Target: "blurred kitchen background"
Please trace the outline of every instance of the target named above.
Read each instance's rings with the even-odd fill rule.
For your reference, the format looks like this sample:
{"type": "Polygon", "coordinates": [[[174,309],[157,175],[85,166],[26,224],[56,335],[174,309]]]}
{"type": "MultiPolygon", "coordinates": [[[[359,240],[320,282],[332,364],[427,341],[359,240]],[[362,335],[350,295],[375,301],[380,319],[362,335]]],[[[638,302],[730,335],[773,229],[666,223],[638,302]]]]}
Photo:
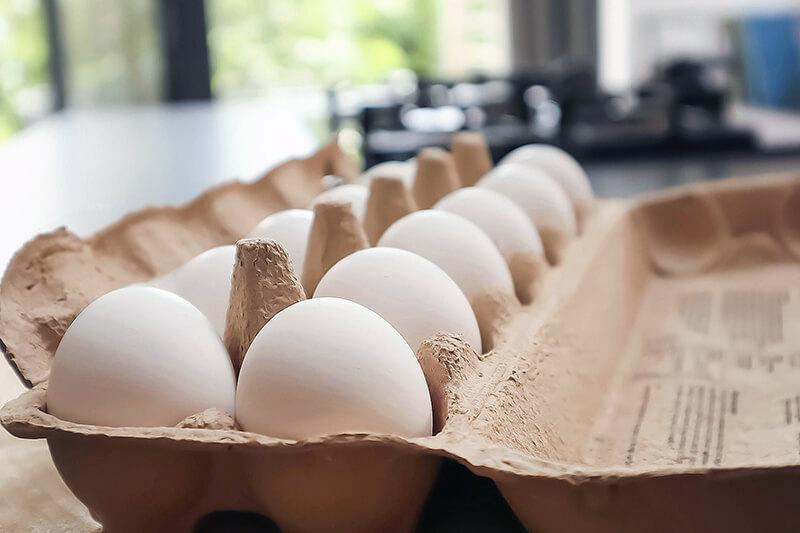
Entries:
{"type": "MultiPolygon", "coordinates": [[[[106,109],[112,122],[123,109],[151,113],[159,104],[184,102],[232,104],[231,114],[257,116],[265,104],[279,102],[291,134],[279,135],[261,148],[279,156],[292,153],[307,133],[319,139],[337,131],[343,147],[362,156],[367,164],[410,156],[422,145],[447,144],[447,133],[460,129],[485,129],[496,156],[521,144],[540,141],[559,144],[583,160],[636,159],[666,155],[785,152],[800,150],[800,42],[800,2],[769,0],[427,0],[269,0],[4,0],[0,5],[0,142],[43,119],[64,111],[91,121],[106,109]]],[[[631,191],[648,187],[631,183],[631,191]]],[[[199,112],[197,104],[183,111],[199,112]]]]}
{"type": "Polygon", "coordinates": [[[89,233],[130,211],[151,203],[184,203],[209,186],[231,178],[252,179],[285,158],[308,154],[335,134],[341,146],[367,164],[411,157],[420,146],[447,145],[452,131],[467,129],[485,130],[495,158],[530,141],[554,143],[574,154],[586,167],[598,195],[621,196],[694,180],[798,168],[800,157],[800,0],[88,0],[0,0],[0,180],[2,197],[18,199],[5,206],[7,218],[36,220],[32,228],[0,231],[0,248],[63,222],[79,233],[89,233]]]}

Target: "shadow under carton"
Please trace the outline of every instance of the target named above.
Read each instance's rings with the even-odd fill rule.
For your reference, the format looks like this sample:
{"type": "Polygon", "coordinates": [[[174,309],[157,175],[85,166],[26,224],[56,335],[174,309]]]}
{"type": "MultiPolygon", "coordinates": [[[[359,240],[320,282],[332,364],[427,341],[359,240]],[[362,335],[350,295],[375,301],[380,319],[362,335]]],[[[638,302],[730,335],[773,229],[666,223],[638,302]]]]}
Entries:
{"type": "Polygon", "coordinates": [[[544,532],[688,531],[797,531],[800,515],[795,505],[800,476],[800,327],[800,271],[796,257],[798,182],[790,175],[726,181],[672,190],[627,201],[599,200],[581,237],[567,245],[561,264],[544,272],[534,303],[519,308],[502,327],[489,354],[477,355],[456,337],[441,334],[423,344],[418,355],[430,387],[437,433],[431,437],[410,439],[380,435],[335,435],[298,443],[235,430],[176,428],[111,428],[73,424],[46,414],[46,383],[50,359],[67,324],[90,300],[113,288],[164,273],[205,248],[234,241],[272,210],[309,205],[322,175],[336,171],[333,148],[309,160],[289,163],[294,179],[280,166],[245,196],[219,188],[198,199],[216,206],[218,197],[228,197],[238,216],[226,219],[228,209],[147,210],[85,241],[62,231],[32,240],[13,260],[0,289],[0,333],[16,366],[35,387],[2,408],[0,420],[11,433],[24,438],[47,438],[55,462],[67,484],[109,530],[190,530],[200,517],[221,509],[262,512],[286,531],[409,531],[414,527],[442,457],[451,458],[495,482],[527,529],[544,532]],[[149,231],[166,220],[175,232],[149,231]]]}

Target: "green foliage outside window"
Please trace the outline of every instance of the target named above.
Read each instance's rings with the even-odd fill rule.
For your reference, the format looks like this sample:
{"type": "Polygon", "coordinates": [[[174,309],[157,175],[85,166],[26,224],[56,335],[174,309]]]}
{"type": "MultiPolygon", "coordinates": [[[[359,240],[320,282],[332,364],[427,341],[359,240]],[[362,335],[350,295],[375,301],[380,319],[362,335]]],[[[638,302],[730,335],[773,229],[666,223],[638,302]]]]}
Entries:
{"type": "Polygon", "coordinates": [[[270,86],[325,85],[343,80],[365,83],[379,81],[390,69],[409,68],[423,74],[432,73],[436,68],[436,44],[435,40],[436,2],[428,0],[344,0],[338,1],[310,0],[208,0],[209,45],[212,64],[212,88],[220,96],[257,94],[270,86]]]}
{"type": "Polygon", "coordinates": [[[48,66],[48,55],[44,14],[40,0],[2,0],[0,4],[0,142],[22,128],[26,122],[45,112],[50,104],[50,96],[47,84],[49,79],[48,66]]]}
{"type": "MultiPolygon", "coordinates": [[[[260,96],[273,87],[324,86],[344,80],[365,84],[380,81],[392,69],[407,68],[422,74],[433,74],[437,71],[436,0],[206,0],[210,59],[212,66],[212,89],[218,97],[260,96]]],[[[61,18],[68,105],[128,104],[157,101],[162,85],[156,0],[73,0],[58,3],[61,18]]],[[[52,100],[49,84],[47,34],[42,0],[0,0],[0,142],[49,110],[52,100]]]]}

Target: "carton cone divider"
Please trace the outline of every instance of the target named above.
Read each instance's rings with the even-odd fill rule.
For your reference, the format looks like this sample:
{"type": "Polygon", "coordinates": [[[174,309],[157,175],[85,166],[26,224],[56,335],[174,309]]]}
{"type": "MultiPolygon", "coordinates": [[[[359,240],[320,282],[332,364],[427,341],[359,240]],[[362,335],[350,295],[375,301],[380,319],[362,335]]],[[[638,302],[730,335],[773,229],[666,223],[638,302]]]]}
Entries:
{"type": "Polygon", "coordinates": [[[459,410],[457,404],[457,395],[453,390],[466,376],[467,369],[477,360],[478,356],[461,336],[444,333],[440,333],[422,342],[417,351],[417,357],[426,379],[430,393],[433,411],[433,435],[439,434],[444,428],[446,423],[454,421],[459,415],[459,410]]]}
{"type": "Polygon", "coordinates": [[[232,277],[231,292],[223,340],[237,373],[252,341],[264,325],[279,312],[292,304],[305,299],[305,293],[294,273],[293,268],[286,252],[281,244],[276,241],[260,239],[243,239],[237,242],[234,268],[232,277]]]}
{"type": "Polygon", "coordinates": [[[483,353],[488,353],[496,346],[505,327],[514,315],[519,311],[520,303],[515,294],[499,289],[494,290],[486,290],[472,299],[471,304],[477,319],[481,336],[483,353]]]}
{"type": "Polygon", "coordinates": [[[302,284],[306,295],[311,297],[320,280],[327,271],[341,259],[354,252],[368,247],[369,244],[363,228],[353,212],[349,202],[331,201],[317,203],[314,207],[314,219],[310,232],[303,273],[302,284]]]}
{"type": "Polygon", "coordinates": [[[541,254],[537,254],[531,251],[514,254],[508,263],[514,284],[515,292],[519,302],[525,305],[532,303],[536,296],[537,289],[543,278],[543,276],[549,267],[545,256],[541,254]]]}
{"type": "Polygon", "coordinates": [[[491,157],[485,136],[479,132],[460,132],[453,135],[451,147],[455,163],[462,186],[473,186],[493,168],[491,157]]]}
{"type": "Polygon", "coordinates": [[[370,246],[375,246],[385,230],[397,220],[418,209],[416,203],[402,181],[398,178],[380,176],[373,179],[370,184],[370,192],[367,204],[364,225],[366,233],[370,246]]]}
{"type": "Polygon", "coordinates": [[[417,158],[417,171],[412,190],[414,199],[420,209],[432,208],[437,201],[460,187],[460,183],[453,156],[447,151],[436,148],[427,148],[419,151],[417,158]]]}

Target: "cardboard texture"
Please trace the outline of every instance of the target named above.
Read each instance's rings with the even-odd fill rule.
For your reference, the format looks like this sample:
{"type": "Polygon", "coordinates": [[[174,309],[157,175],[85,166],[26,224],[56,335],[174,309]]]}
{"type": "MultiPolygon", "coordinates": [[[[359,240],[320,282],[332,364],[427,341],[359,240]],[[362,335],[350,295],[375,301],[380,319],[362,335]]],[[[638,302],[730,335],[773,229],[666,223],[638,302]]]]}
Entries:
{"type": "Polygon", "coordinates": [[[453,157],[449,152],[438,148],[427,148],[419,151],[417,155],[417,169],[411,192],[419,209],[430,209],[442,198],[460,187],[460,181],[453,157]]]}
{"type": "Polygon", "coordinates": [[[337,262],[348,255],[369,246],[366,235],[363,228],[352,211],[350,203],[338,201],[327,201],[317,203],[314,207],[314,217],[308,241],[302,279],[303,288],[308,296],[312,296],[319,282],[327,271],[337,262]]]}
{"type": "Polygon", "coordinates": [[[293,270],[291,263],[282,245],[277,242],[258,239],[243,239],[237,242],[235,263],[232,275],[229,305],[226,317],[223,341],[227,349],[237,375],[249,347],[256,335],[269,320],[285,308],[306,298],[305,293],[293,270]]]}
{"type": "Polygon", "coordinates": [[[791,326],[800,319],[800,272],[795,255],[800,249],[800,182],[792,175],[728,181],[685,187],[628,201],[598,200],[582,236],[564,245],[558,266],[541,269],[534,301],[526,306],[487,296],[494,325],[492,351],[477,355],[459,338],[442,333],[422,344],[418,352],[433,401],[435,436],[423,438],[347,434],[296,442],[231,429],[222,412],[201,413],[172,428],[117,428],[80,425],[57,419],[46,412],[47,373],[53,352],[70,320],[94,297],[119,286],[162,274],[204,249],[237,240],[270,211],[307,204],[337,155],[331,147],[313,158],[281,166],[246,192],[237,184],[217,188],[182,209],[153,209],[133,215],[86,241],[61,230],[32,240],[15,256],[0,287],[0,334],[18,369],[35,387],[2,408],[0,421],[14,436],[46,439],[63,479],[108,531],[187,531],[204,514],[220,509],[253,510],[269,516],[285,531],[408,531],[413,528],[437,471],[439,457],[450,457],[495,482],[528,530],[542,532],[800,531],[800,513],[794,504],[800,487],[800,330],[791,326]]]}
{"type": "Polygon", "coordinates": [[[370,245],[375,246],[382,235],[394,222],[417,209],[416,205],[411,193],[404,185],[403,181],[398,178],[377,175],[370,183],[370,189],[364,221],[364,228],[370,245]]]}
{"type": "Polygon", "coordinates": [[[485,135],[481,132],[458,132],[453,135],[451,146],[453,157],[462,186],[473,186],[486,174],[491,170],[493,166],[485,135]]]}

